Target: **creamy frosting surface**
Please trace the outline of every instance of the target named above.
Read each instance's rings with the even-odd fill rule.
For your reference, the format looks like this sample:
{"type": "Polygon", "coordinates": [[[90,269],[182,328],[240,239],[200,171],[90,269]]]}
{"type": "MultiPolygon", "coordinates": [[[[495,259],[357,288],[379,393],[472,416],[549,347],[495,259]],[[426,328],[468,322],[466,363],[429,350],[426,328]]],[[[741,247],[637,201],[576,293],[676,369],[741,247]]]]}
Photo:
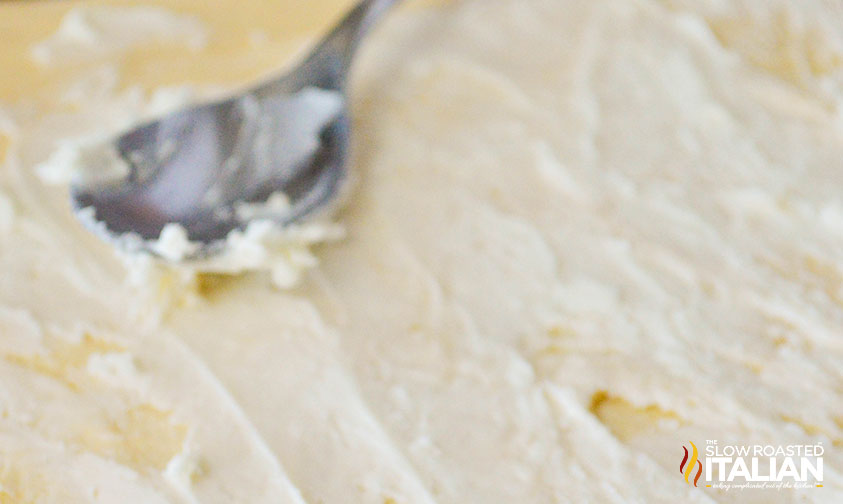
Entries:
{"type": "Polygon", "coordinates": [[[499,503],[614,502],[843,502],[843,36],[843,9],[828,1],[538,0],[461,0],[432,6],[413,4],[394,12],[368,40],[355,67],[351,100],[354,124],[353,196],[335,217],[346,236],[315,247],[305,238],[290,248],[293,287],[280,290],[265,273],[215,275],[123,256],[84,229],[70,211],[66,186],[45,183],[37,168],[76,139],[112,134],[142,118],[219,91],[205,87],[148,90],[120,81],[119,55],[149,43],[193,55],[215,36],[197,17],[152,8],[77,9],[28,56],[46,67],[68,58],[91,58],[59,96],[6,103],[0,109],[0,450],[0,502],[499,503]],[[689,440],[698,444],[820,444],[825,448],[822,488],[723,491],[689,485],[677,470],[689,440]],[[133,20],[143,26],[127,38],[113,26],[133,20]],[[74,51],[94,38],[103,50],[87,56],[74,51]]]}

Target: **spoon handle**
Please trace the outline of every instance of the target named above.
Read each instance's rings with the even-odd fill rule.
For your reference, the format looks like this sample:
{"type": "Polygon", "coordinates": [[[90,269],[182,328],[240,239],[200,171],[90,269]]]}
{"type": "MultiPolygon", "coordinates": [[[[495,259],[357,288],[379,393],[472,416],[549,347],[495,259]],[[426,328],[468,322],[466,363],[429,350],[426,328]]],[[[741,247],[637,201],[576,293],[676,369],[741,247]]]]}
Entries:
{"type": "Polygon", "coordinates": [[[302,64],[300,68],[303,74],[320,75],[318,85],[323,88],[341,90],[345,87],[348,71],[353,57],[364,37],[386,11],[401,0],[362,0],[341,20],[315,48],[302,64]]]}
{"type": "Polygon", "coordinates": [[[323,49],[345,54],[346,59],[350,60],[363,38],[389,8],[401,0],[361,0],[324,39],[314,52],[318,52],[323,49]]]}
{"type": "Polygon", "coordinates": [[[349,68],[356,50],[366,34],[389,8],[402,0],[361,0],[314,48],[295,70],[277,79],[268,81],[252,90],[250,95],[260,100],[294,93],[305,87],[317,87],[323,89],[344,92],[349,68]]]}

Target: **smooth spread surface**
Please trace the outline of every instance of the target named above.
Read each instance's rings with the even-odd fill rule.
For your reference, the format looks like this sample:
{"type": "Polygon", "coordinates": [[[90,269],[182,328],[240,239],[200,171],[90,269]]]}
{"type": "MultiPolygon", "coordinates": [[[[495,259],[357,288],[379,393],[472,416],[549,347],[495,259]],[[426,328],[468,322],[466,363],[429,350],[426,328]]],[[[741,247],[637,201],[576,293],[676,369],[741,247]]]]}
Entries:
{"type": "MultiPolygon", "coordinates": [[[[118,53],[64,71],[63,92],[10,99],[0,112],[0,322],[0,502],[499,503],[610,502],[843,502],[843,148],[842,11],[831,2],[468,0],[397,12],[372,36],[358,63],[353,96],[356,192],[337,218],[348,231],[345,240],[315,249],[320,262],[292,290],[273,289],[265,275],[221,276],[162,269],[141,258],[127,264],[71,216],[64,187],[45,186],[34,170],[69,138],[108,133],[157,110],[173,91],[145,92],[120,81],[119,53],[143,42],[101,40],[118,53]],[[688,486],[676,471],[688,439],[744,443],[824,443],[825,487],[791,491],[721,493],[688,486]]],[[[163,36],[159,11],[151,43],[187,59],[202,47],[163,36]]],[[[222,35],[181,13],[171,19],[205,33],[211,51],[222,35]]],[[[195,8],[216,20],[225,18],[210,5],[195,8]]],[[[125,23],[118,10],[104,16],[125,23]]]]}

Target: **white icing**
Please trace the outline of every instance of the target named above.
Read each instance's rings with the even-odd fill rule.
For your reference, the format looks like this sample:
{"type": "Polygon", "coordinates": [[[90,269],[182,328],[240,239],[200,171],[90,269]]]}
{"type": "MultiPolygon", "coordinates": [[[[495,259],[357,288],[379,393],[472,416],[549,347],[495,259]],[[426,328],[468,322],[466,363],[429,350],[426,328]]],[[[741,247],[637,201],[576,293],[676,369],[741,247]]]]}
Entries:
{"type": "Polygon", "coordinates": [[[171,223],[166,225],[162,230],[159,239],[153,243],[152,248],[153,250],[167,260],[175,262],[183,260],[195,251],[199,246],[191,243],[184,228],[178,224],[171,223]]]}
{"type": "Polygon", "coordinates": [[[15,134],[0,172],[1,191],[15,203],[14,224],[0,240],[0,483],[13,501],[101,502],[391,503],[720,502],[843,502],[840,368],[843,280],[840,101],[843,94],[839,44],[843,13],[823,1],[576,0],[467,0],[440,7],[394,13],[363,47],[352,81],[353,172],[360,183],[339,218],[348,231],[346,239],[310,251],[310,245],[333,237],[337,227],[326,224],[279,230],[257,216],[247,230],[232,234],[215,267],[228,276],[200,275],[188,265],[165,267],[146,255],[123,257],[84,230],[70,213],[63,188],[44,188],[32,171],[62,139],[113,132],[122,121],[134,121],[149,103],[143,94],[75,94],[78,109],[15,117],[15,134]],[[822,443],[825,472],[823,488],[724,491],[687,484],[677,470],[689,440],[703,448],[707,439],[750,444],[822,443]],[[270,290],[259,276],[233,274],[263,268],[291,290],[270,290]]]}
{"type": "Polygon", "coordinates": [[[131,169],[110,141],[98,138],[81,140],[70,140],[61,142],[48,160],[36,167],[37,173],[45,183],[54,184],[72,184],[84,187],[95,188],[119,183],[129,175],[131,169]]]}
{"type": "Polygon", "coordinates": [[[73,9],[66,15],[55,34],[32,48],[32,56],[36,62],[42,65],[66,64],[105,56],[153,44],[170,43],[181,44],[198,51],[208,43],[208,29],[196,18],[171,12],[162,8],[146,6],[121,7],[115,6],[81,6],[73,9]]]}
{"type": "Polygon", "coordinates": [[[8,234],[11,231],[15,215],[15,211],[11,201],[7,197],[0,193],[0,235],[8,234]]]}

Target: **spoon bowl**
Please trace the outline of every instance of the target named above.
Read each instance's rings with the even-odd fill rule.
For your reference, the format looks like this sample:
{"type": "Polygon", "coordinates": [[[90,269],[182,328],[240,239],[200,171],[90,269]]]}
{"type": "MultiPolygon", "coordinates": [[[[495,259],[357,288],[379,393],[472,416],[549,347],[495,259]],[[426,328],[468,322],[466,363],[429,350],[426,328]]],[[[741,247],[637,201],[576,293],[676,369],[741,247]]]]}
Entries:
{"type": "Polygon", "coordinates": [[[126,132],[105,147],[115,152],[114,160],[126,166],[126,177],[106,183],[70,185],[73,206],[89,227],[120,247],[144,250],[157,256],[154,245],[166,225],[180,225],[195,246],[185,259],[205,258],[222,250],[229,232],[245,229],[253,219],[268,219],[282,226],[298,222],[328,209],[346,181],[350,132],[346,95],[347,76],[352,56],[366,32],[395,0],[363,0],[323,39],[303,62],[287,75],[221,101],[190,107],[126,132]],[[283,195],[284,206],[265,204],[274,195],[283,195]],[[246,206],[252,211],[239,211],[246,206]]]}

